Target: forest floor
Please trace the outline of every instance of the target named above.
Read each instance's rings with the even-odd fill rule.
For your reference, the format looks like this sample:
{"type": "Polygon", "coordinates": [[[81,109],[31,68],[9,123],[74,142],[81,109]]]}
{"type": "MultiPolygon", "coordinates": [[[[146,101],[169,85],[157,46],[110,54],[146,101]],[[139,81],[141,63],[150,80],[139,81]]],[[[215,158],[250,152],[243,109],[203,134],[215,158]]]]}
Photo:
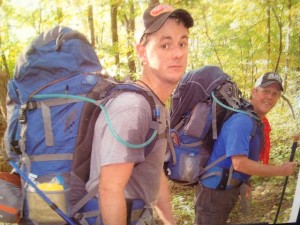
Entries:
{"type": "MultiPolygon", "coordinates": [[[[242,213],[240,201],[239,200],[234,209],[231,213],[227,224],[252,224],[257,223],[274,224],[275,219],[277,212],[285,181],[285,177],[269,178],[253,177],[252,182],[252,195],[248,202],[248,213],[242,213]]],[[[175,217],[178,225],[193,225],[194,215],[193,201],[194,195],[194,189],[190,187],[184,187],[170,181],[170,185],[173,198],[172,202],[174,210],[175,217]]],[[[277,223],[287,223],[289,219],[294,196],[298,173],[294,173],[296,174],[289,177],[279,215],[277,219],[277,223]]],[[[163,224],[158,220],[157,225],[163,224]]]]}
{"type": "MultiPolygon", "coordinates": [[[[252,196],[249,201],[247,214],[243,214],[241,210],[240,202],[237,203],[229,218],[228,223],[232,225],[251,224],[273,224],[276,216],[285,181],[285,177],[272,177],[270,178],[254,177],[252,179],[252,196]]],[[[194,217],[194,206],[193,208],[194,190],[192,187],[186,187],[176,183],[169,181],[172,195],[172,201],[175,217],[178,225],[193,225],[194,217]]],[[[289,221],[291,209],[293,203],[299,168],[297,170],[293,175],[289,177],[279,215],[277,219],[277,223],[286,223],[289,221]]],[[[7,165],[0,158],[0,171],[8,171],[7,165]]],[[[162,222],[158,218],[155,225],[162,225],[162,222]]],[[[8,224],[0,222],[0,225],[8,224]]]]}

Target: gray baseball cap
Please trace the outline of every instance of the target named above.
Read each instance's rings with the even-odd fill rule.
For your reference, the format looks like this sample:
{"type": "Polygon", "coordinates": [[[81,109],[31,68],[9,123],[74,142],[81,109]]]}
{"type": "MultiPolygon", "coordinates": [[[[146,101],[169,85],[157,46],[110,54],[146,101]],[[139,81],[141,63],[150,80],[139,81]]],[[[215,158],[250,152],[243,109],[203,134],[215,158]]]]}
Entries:
{"type": "Polygon", "coordinates": [[[281,91],[283,91],[282,80],[280,76],[276,73],[272,72],[268,72],[263,75],[259,77],[255,83],[255,88],[258,87],[264,87],[262,88],[269,86],[271,84],[275,83],[279,84],[281,91]]]}

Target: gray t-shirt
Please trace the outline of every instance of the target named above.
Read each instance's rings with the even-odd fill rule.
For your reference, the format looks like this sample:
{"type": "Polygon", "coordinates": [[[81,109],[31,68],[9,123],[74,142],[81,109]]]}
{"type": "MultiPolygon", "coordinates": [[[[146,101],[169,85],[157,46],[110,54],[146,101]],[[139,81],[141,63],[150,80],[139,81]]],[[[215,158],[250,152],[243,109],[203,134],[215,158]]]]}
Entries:
{"type": "MultiPolygon", "coordinates": [[[[91,160],[90,178],[86,186],[87,191],[92,190],[99,182],[99,174],[102,166],[115,163],[134,162],[140,162],[133,170],[132,174],[125,191],[125,197],[129,199],[141,199],[146,203],[146,207],[152,207],[156,204],[159,186],[160,176],[162,172],[166,152],[167,142],[165,138],[161,138],[157,140],[153,148],[145,160],[144,152],[144,148],[135,149],[127,147],[119,142],[111,133],[108,127],[102,111],[96,122],[91,160]]],[[[135,144],[140,144],[145,142],[145,138],[150,128],[152,118],[152,114],[150,106],[147,100],[142,95],[131,92],[124,92],[114,99],[109,101],[105,106],[112,126],[117,134],[118,134],[127,142],[135,144]]],[[[164,133],[169,122],[169,112],[160,102],[155,96],[155,103],[160,107],[160,125],[158,130],[158,134],[164,133]]]]}

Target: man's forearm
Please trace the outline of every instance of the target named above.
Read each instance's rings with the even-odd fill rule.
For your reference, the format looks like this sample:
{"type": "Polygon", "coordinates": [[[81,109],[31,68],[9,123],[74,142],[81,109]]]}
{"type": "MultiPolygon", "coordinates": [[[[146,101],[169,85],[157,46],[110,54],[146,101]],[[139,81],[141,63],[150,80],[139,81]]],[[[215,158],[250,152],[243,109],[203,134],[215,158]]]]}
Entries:
{"type": "Polygon", "coordinates": [[[113,164],[101,167],[101,172],[99,178],[99,202],[100,210],[103,221],[105,225],[126,225],[127,215],[127,209],[126,202],[124,194],[125,187],[128,182],[132,169],[134,165],[133,163],[121,163],[117,164],[113,164]]]}
{"type": "Polygon", "coordinates": [[[103,222],[106,225],[117,225],[115,224],[122,225],[126,225],[127,214],[126,203],[124,196],[116,193],[111,193],[107,192],[109,193],[103,193],[100,198],[101,199],[99,203],[101,208],[100,209],[101,214],[103,222]]]}
{"type": "Polygon", "coordinates": [[[294,167],[295,166],[289,163],[284,163],[281,165],[276,166],[274,165],[265,165],[250,159],[249,159],[245,156],[232,156],[232,160],[233,166],[236,171],[251,175],[264,176],[289,176],[292,171],[294,167]]]}
{"type": "Polygon", "coordinates": [[[171,197],[169,189],[168,181],[163,172],[161,175],[161,177],[160,186],[158,200],[156,207],[156,209],[157,213],[162,221],[163,221],[164,225],[175,225],[176,223],[173,215],[173,211],[171,201],[172,200],[171,197]]]}

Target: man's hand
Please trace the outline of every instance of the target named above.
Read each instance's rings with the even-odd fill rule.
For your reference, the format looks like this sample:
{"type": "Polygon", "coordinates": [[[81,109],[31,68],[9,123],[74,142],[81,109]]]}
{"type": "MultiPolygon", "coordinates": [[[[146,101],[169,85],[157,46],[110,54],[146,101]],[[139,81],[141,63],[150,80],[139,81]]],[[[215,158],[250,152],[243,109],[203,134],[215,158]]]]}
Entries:
{"type": "Polygon", "coordinates": [[[252,195],[252,188],[250,184],[245,183],[244,185],[245,193],[245,197],[248,199],[250,199],[252,195]]]}
{"type": "Polygon", "coordinates": [[[297,162],[287,162],[283,163],[280,167],[281,167],[281,175],[284,176],[290,176],[295,170],[297,166],[297,162]]]}

